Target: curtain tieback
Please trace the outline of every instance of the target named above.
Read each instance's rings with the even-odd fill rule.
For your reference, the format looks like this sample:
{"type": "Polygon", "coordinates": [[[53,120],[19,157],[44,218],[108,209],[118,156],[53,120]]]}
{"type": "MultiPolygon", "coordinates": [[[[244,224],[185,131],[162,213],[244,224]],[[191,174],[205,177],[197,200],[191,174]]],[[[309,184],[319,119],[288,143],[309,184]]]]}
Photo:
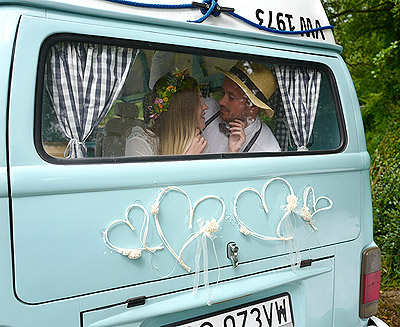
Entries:
{"type": "Polygon", "coordinates": [[[66,148],[64,152],[64,157],[67,158],[71,158],[71,151],[70,151],[73,146],[79,146],[83,148],[84,148],[85,152],[87,149],[85,143],[75,138],[72,138],[68,143],[66,148]]]}
{"type": "Polygon", "coordinates": [[[308,148],[305,146],[301,146],[297,148],[297,151],[308,151],[308,148]]]}

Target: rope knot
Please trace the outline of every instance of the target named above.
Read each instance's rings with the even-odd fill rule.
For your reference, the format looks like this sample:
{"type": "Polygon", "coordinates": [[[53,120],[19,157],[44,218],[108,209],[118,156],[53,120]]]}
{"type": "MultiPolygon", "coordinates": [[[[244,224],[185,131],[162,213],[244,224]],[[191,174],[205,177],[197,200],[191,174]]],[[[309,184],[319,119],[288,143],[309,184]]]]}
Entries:
{"type": "Polygon", "coordinates": [[[72,152],[79,148],[80,149],[82,149],[85,153],[87,150],[85,143],[75,138],[71,138],[73,139],[70,139],[65,149],[64,153],[64,157],[69,159],[70,157],[71,159],[72,152]]]}
{"type": "Polygon", "coordinates": [[[159,212],[159,204],[161,204],[157,201],[153,203],[151,207],[150,211],[153,215],[157,215],[159,212]]]}
{"type": "MultiPolygon", "coordinates": [[[[209,8],[215,3],[213,2],[217,3],[217,1],[218,0],[204,0],[203,3],[204,4],[206,5],[206,8],[202,8],[201,11],[203,15],[206,15],[209,8]]],[[[218,10],[214,10],[211,14],[216,17],[217,17],[222,13],[218,11],[220,9],[218,4],[216,4],[215,8],[218,10]]]]}
{"type": "Polygon", "coordinates": [[[304,205],[302,208],[301,218],[305,221],[307,221],[315,231],[316,230],[318,229],[314,226],[312,218],[313,216],[310,212],[309,208],[308,207],[304,205]]]}
{"type": "Polygon", "coordinates": [[[293,194],[291,194],[287,196],[286,201],[287,199],[287,204],[286,209],[289,211],[293,211],[297,208],[298,204],[298,198],[293,194]]]}
{"type": "Polygon", "coordinates": [[[245,235],[249,235],[250,233],[250,232],[246,227],[242,225],[240,228],[240,232],[245,235]]]}
{"type": "Polygon", "coordinates": [[[215,8],[219,5],[217,5],[217,0],[203,0],[201,8],[201,11],[203,15],[202,17],[194,21],[189,21],[187,22],[197,23],[201,23],[207,19],[211,14],[215,16],[217,16],[221,13],[214,12],[215,8]]]}
{"type": "Polygon", "coordinates": [[[191,272],[191,268],[184,263],[182,259],[180,259],[179,262],[184,269],[188,272],[191,272]]]}
{"type": "Polygon", "coordinates": [[[129,259],[138,259],[140,258],[142,253],[141,249],[122,249],[121,251],[117,251],[121,254],[125,256],[128,256],[129,259]]]}
{"type": "Polygon", "coordinates": [[[312,221],[312,217],[309,209],[307,206],[303,206],[302,208],[302,212],[301,215],[302,219],[308,222],[311,222],[312,221]]]}

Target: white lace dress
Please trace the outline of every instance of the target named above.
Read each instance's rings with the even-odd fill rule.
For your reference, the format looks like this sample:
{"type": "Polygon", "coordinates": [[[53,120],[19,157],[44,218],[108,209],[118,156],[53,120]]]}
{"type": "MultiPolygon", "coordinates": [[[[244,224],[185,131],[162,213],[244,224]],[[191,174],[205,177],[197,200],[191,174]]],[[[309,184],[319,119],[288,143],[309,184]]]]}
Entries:
{"type": "Polygon", "coordinates": [[[132,128],[131,134],[128,137],[126,142],[125,151],[125,156],[150,156],[158,154],[159,142],[158,137],[150,130],[146,129],[146,130],[138,126],[132,128]]]}

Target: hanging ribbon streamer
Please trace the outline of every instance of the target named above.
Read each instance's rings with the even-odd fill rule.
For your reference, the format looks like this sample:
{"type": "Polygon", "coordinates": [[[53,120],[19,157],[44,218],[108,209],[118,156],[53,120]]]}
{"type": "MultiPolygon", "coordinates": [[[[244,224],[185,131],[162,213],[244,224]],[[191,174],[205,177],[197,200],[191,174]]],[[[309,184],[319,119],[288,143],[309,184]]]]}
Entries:
{"type": "MultiPolygon", "coordinates": [[[[207,5],[208,9],[206,10],[202,9],[203,16],[195,21],[187,21],[193,23],[201,23],[207,19],[210,15],[217,16],[222,12],[242,21],[247,24],[260,30],[278,34],[292,35],[310,33],[317,32],[328,29],[332,29],[335,28],[331,25],[324,26],[312,29],[295,31],[287,31],[269,28],[265,26],[260,25],[240,15],[233,12],[228,11],[224,11],[224,8],[218,6],[217,0],[203,0],[202,3],[207,5]]],[[[126,5],[137,7],[156,9],[196,9],[199,7],[192,4],[169,5],[163,4],[151,4],[125,0],[104,0],[106,1],[126,5]]]]}
{"type": "Polygon", "coordinates": [[[197,232],[191,235],[181,249],[179,255],[179,260],[181,260],[183,252],[188,245],[197,238],[200,237],[197,248],[195,258],[195,276],[193,289],[193,293],[196,294],[199,286],[200,270],[200,262],[201,254],[203,254],[204,283],[206,292],[207,304],[210,306],[218,285],[220,277],[220,267],[214,240],[222,220],[225,215],[226,209],[224,201],[216,195],[208,195],[198,200],[193,207],[193,214],[198,205],[208,199],[215,199],[221,202],[222,207],[222,211],[218,221],[214,218],[205,222],[200,218],[197,220],[199,228],[197,232]],[[215,288],[213,293],[210,297],[209,292],[208,263],[208,256],[207,239],[211,240],[216,261],[217,262],[218,276],[215,288]]]}
{"type": "Polygon", "coordinates": [[[226,208],[224,201],[216,195],[208,195],[200,198],[193,207],[190,198],[186,192],[179,188],[174,186],[168,186],[160,192],[152,206],[150,211],[154,215],[157,231],[163,243],[168,250],[175,258],[184,269],[190,272],[191,268],[185,264],[182,258],[182,254],[192,241],[199,237],[201,237],[198,244],[195,257],[195,277],[193,291],[196,295],[199,286],[200,264],[201,255],[203,254],[204,281],[207,299],[207,304],[210,305],[216,291],[220,277],[220,268],[214,240],[216,238],[215,234],[218,230],[223,217],[225,216],[226,208]],[[199,228],[197,232],[191,234],[180,250],[179,255],[177,255],[163,233],[158,217],[160,209],[160,203],[164,197],[169,191],[176,191],[184,195],[187,199],[189,203],[189,211],[190,215],[189,224],[189,229],[192,229],[194,212],[198,205],[208,199],[215,199],[221,202],[222,208],[221,214],[218,220],[213,218],[204,222],[202,218],[198,219],[199,228]],[[215,288],[213,294],[209,295],[208,261],[207,239],[211,241],[217,264],[218,276],[215,288]]]}
{"type": "Polygon", "coordinates": [[[103,240],[106,246],[111,249],[122,255],[126,256],[130,259],[140,259],[143,250],[148,250],[151,254],[159,250],[163,249],[163,246],[153,247],[148,247],[146,244],[146,240],[148,232],[149,224],[149,215],[147,211],[141,204],[135,203],[128,207],[125,214],[125,220],[116,220],[111,223],[106,229],[103,235],[103,240]],[[125,248],[121,248],[113,244],[109,239],[108,234],[111,228],[115,225],[120,223],[128,225],[131,230],[136,231],[129,219],[129,213],[132,208],[137,208],[141,209],[144,213],[145,218],[143,222],[140,234],[140,242],[143,247],[135,249],[125,248]]]}

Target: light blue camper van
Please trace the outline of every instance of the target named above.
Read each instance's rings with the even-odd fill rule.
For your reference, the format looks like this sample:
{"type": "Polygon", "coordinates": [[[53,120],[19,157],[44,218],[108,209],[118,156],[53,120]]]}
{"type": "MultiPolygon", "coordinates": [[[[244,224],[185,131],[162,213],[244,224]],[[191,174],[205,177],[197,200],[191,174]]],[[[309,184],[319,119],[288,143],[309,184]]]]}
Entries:
{"type": "Polygon", "coordinates": [[[214,0],[195,2],[180,0],[131,2],[123,0],[0,0],[0,263],[0,326],[66,327],[155,326],[218,327],[290,326],[325,327],[387,326],[376,317],[380,282],[380,252],[373,240],[373,232],[369,172],[370,159],[366,147],[360,111],[355,90],[321,3],[317,0],[260,1],[214,0]],[[175,100],[185,93],[185,102],[175,100]]]}

